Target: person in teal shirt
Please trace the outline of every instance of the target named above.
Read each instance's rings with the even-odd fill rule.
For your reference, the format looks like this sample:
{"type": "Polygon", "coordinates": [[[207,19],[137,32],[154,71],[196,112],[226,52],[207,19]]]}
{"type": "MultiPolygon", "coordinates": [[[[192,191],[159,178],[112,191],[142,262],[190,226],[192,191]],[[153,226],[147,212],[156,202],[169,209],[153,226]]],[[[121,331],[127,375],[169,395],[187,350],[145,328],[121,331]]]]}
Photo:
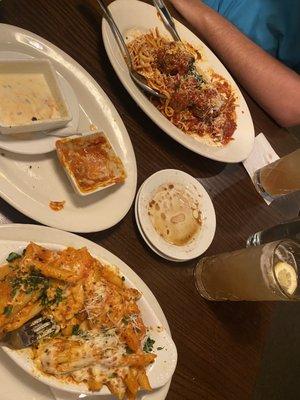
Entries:
{"type": "Polygon", "coordinates": [[[197,31],[200,37],[215,53],[238,81],[261,107],[280,125],[284,127],[300,126],[300,0],[169,0],[174,6],[197,31]]]}
{"type": "Polygon", "coordinates": [[[300,0],[204,0],[202,1],[222,15],[253,41],[270,54],[300,74],[300,0]]]}

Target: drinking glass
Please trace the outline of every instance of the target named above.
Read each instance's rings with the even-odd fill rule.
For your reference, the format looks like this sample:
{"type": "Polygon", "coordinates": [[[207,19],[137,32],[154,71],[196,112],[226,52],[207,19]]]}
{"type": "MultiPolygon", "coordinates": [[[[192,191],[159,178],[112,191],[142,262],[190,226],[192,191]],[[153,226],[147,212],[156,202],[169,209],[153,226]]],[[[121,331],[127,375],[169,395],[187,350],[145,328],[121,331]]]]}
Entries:
{"type": "Polygon", "coordinates": [[[247,246],[255,246],[270,242],[287,238],[300,240],[300,217],[287,221],[255,233],[247,239],[247,246]]]}
{"type": "Polygon", "coordinates": [[[197,289],[202,296],[208,300],[215,300],[219,301],[230,300],[236,301],[245,300],[259,301],[270,300],[300,300],[299,270],[300,266],[300,241],[287,239],[258,246],[250,247],[240,250],[221,254],[201,259],[195,268],[194,275],[197,289]]]}
{"type": "Polygon", "coordinates": [[[256,171],[253,178],[255,187],[262,197],[271,201],[278,197],[295,191],[300,190],[300,149],[297,150],[262,168],[256,171]]]}

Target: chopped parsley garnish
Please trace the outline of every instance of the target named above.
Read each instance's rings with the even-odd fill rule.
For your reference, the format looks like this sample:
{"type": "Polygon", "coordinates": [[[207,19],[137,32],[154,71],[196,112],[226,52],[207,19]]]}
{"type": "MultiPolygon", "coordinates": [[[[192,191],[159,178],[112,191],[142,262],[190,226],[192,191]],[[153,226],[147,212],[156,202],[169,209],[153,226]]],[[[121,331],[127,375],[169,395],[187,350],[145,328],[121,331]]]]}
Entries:
{"type": "Polygon", "coordinates": [[[15,252],[11,252],[8,256],[6,260],[7,262],[11,262],[15,260],[16,259],[21,258],[21,255],[15,252]]]}
{"type": "Polygon", "coordinates": [[[164,347],[157,347],[158,352],[159,351],[164,349],[164,347]]]}
{"type": "Polygon", "coordinates": [[[45,289],[49,287],[49,280],[42,275],[39,270],[38,270],[33,267],[32,266],[30,273],[27,277],[22,279],[22,283],[24,287],[26,293],[30,293],[34,291],[42,286],[42,289],[45,289]]]}
{"type": "MultiPolygon", "coordinates": [[[[40,299],[42,305],[48,305],[49,303],[46,292],[49,287],[50,283],[48,278],[44,277],[40,272],[40,271],[32,267],[29,274],[24,277],[16,277],[11,280],[11,284],[12,290],[11,295],[14,297],[20,289],[27,294],[29,294],[37,290],[41,291],[40,299]]],[[[61,297],[60,292],[58,294],[58,301],[61,297]]]]}
{"type": "Polygon", "coordinates": [[[48,299],[46,291],[42,291],[42,293],[40,299],[41,305],[46,306],[49,304],[49,299],[48,299]]]}
{"type": "Polygon", "coordinates": [[[148,337],[144,344],[143,349],[143,351],[148,353],[152,352],[154,343],[155,343],[155,340],[154,340],[149,337],[148,337]]]}
{"type": "Polygon", "coordinates": [[[63,295],[63,290],[59,287],[56,288],[55,297],[51,300],[48,298],[47,293],[47,289],[48,289],[50,284],[48,280],[47,284],[45,283],[43,288],[42,289],[40,298],[41,304],[44,306],[48,306],[57,305],[63,300],[62,293],[63,295]]]}
{"type": "Polygon", "coordinates": [[[9,305],[5,306],[3,313],[4,315],[8,316],[12,313],[13,307],[12,305],[9,305]]]}
{"type": "Polygon", "coordinates": [[[199,73],[196,68],[194,64],[193,63],[190,67],[189,71],[189,75],[193,76],[197,81],[200,85],[205,82],[203,78],[199,73]]]}
{"type": "Polygon", "coordinates": [[[57,306],[61,301],[62,301],[63,297],[62,298],[63,290],[59,287],[57,287],[56,290],[55,298],[54,301],[57,306]]]}
{"type": "Polygon", "coordinates": [[[73,325],[72,330],[72,335],[79,336],[83,339],[88,339],[90,337],[88,332],[86,331],[84,331],[79,328],[79,324],[75,324],[77,325],[73,325]]]}
{"type": "Polygon", "coordinates": [[[125,325],[129,325],[128,324],[130,321],[130,317],[128,316],[124,316],[122,319],[122,323],[124,323],[125,325]]]}
{"type": "Polygon", "coordinates": [[[12,297],[14,297],[21,286],[22,284],[22,278],[15,278],[11,281],[12,291],[12,297]]]}
{"type": "Polygon", "coordinates": [[[132,351],[128,345],[126,345],[125,351],[126,349],[126,354],[133,354],[133,349],[132,351]]]}
{"type": "Polygon", "coordinates": [[[80,333],[79,324],[75,324],[77,325],[73,325],[72,330],[72,335],[79,335],[80,333]]]}

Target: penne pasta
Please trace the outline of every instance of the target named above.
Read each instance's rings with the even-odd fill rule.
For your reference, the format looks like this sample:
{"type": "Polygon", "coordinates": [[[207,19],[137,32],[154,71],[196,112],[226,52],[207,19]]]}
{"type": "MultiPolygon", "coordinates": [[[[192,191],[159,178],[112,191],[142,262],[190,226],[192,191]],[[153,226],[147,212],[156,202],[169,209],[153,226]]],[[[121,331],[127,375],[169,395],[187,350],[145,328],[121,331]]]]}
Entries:
{"type": "Polygon", "coordinates": [[[156,355],[152,354],[146,354],[140,353],[142,354],[134,354],[126,356],[124,356],[123,361],[124,359],[124,364],[130,366],[138,368],[141,367],[145,367],[155,361],[156,355]]]}
{"type": "Polygon", "coordinates": [[[0,337],[11,331],[19,328],[29,320],[40,314],[54,320],[60,331],[53,337],[44,338],[33,349],[32,356],[38,369],[45,374],[70,381],[85,383],[90,391],[99,392],[103,385],[107,386],[113,395],[120,399],[136,399],[139,390],[152,390],[144,368],[155,360],[156,355],[143,350],[142,342],[146,335],[146,331],[137,302],[141,295],[138,290],[126,287],[124,279],[114,268],[102,264],[91,256],[85,248],[80,249],[68,248],[62,251],[52,251],[30,242],[23,255],[12,256],[14,267],[4,266],[2,271],[0,283],[0,337]]]}
{"type": "Polygon", "coordinates": [[[151,391],[152,389],[150,385],[149,380],[144,369],[143,369],[138,372],[138,377],[137,377],[139,385],[141,390],[151,391]]]}
{"type": "Polygon", "coordinates": [[[118,287],[118,288],[122,288],[123,286],[123,282],[120,276],[116,275],[113,271],[108,268],[106,268],[104,267],[101,272],[102,276],[103,277],[109,282],[118,287]]]}
{"type": "Polygon", "coordinates": [[[51,278],[73,283],[73,282],[77,282],[81,277],[75,274],[71,271],[60,268],[53,268],[52,266],[39,264],[40,265],[36,265],[36,268],[45,276],[51,278]]]}
{"type": "Polygon", "coordinates": [[[43,306],[38,302],[34,302],[36,303],[29,304],[23,308],[17,314],[13,316],[9,323],[5,324],[3,328],[5,332],[10,332],[19,328],[23,325],[28,321],[40,313],[43,308],[43,306]]]}
{"type": "Polygon", "coordinates": [[[0,266],[0,281],[4,279],[10,272],[11,270],[8,264],[4,264],[6,265],[0,266]]]}
{"type": "Polygon", "coordinates": [[[135,352],[138,351],[141,345],[141,343],[138,336],[135,332],[133,327],[130,325],[124,329],[124,330],[122,335],[126,343],[131,350],[135,352]]]}
{"type": "Polygon", "coordinates": [[[125,383],[129,392],[135,397],[137,393],[139,388],[139,384],[137,378],[137,371],[133,369],[129,369],[129,371],[125,379],[125,383]]]}

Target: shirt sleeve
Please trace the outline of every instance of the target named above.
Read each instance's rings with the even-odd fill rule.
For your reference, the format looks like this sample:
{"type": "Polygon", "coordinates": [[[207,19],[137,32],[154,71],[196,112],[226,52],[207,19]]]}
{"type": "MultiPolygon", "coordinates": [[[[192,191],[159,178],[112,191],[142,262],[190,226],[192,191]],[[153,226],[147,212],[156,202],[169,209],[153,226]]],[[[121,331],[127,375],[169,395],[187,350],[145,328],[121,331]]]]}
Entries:
{"type": "Polygon", "coordinates": [[[300,40],[296,39],[300,37],[300,0],[204,0],[202,1],[220,13],[253,41],[269,53],[299,73],[300,73],[300,40]]]}

